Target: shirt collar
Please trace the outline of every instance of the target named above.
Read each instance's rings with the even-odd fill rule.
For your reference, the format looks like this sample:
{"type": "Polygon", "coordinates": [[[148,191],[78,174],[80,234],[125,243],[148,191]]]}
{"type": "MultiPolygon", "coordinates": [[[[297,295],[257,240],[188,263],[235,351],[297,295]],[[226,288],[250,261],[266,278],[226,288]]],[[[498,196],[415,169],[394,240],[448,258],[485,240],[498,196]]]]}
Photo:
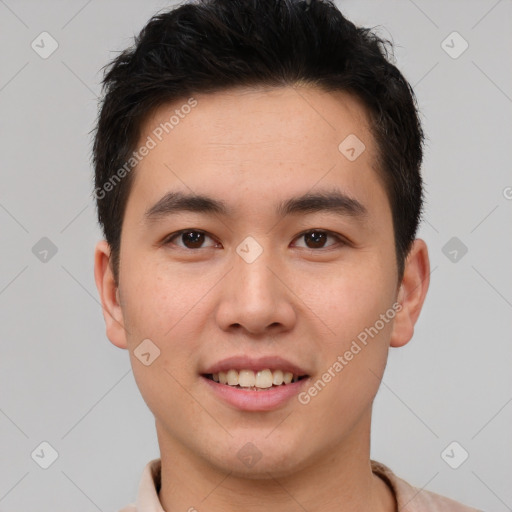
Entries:
{"type": "MultiPolygon", "coordinates": [[[[467,507],[452,500],[424,490],[416,488],[394,474],[390,468],[379,462],[370,459],[372,472],[384,480],[394,493],[400,512],[416,512],[448,510],[452,512],[478,512],[477,509],[467,507]]],[[[161,505],[158,494],[161,486],[161,458],[150,460],[145,467],[140,481],[136,503],[136,512],[165,512],[161,505]]]]}
{"type": "Polygon", "coordinates": [[[161,485],[161,459],[157,458],[150,461],[144,469],[139,485],[138,493],[136,501],[136,508],[137,512],[165,512],[161,505],[158,495],[161,485]]]}

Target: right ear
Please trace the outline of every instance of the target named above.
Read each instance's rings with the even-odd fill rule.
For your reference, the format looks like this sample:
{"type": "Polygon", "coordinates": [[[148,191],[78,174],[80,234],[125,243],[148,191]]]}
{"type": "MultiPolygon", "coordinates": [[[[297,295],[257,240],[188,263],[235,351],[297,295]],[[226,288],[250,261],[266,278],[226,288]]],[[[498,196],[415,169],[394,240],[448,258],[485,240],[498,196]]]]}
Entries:
{"type": "Polygon", "coordinates": [[[126,331],[124,325],[123,315],[119,299],[119,291],[115,281],[111,266],[111,254],[110,247],[106,240],[100,240],[96,246],[94,256],[94,272],[96,285],[100,296],[106,327],[106,334],[110,341],[116,346],[120,348],[127,349],[126,331]]]}

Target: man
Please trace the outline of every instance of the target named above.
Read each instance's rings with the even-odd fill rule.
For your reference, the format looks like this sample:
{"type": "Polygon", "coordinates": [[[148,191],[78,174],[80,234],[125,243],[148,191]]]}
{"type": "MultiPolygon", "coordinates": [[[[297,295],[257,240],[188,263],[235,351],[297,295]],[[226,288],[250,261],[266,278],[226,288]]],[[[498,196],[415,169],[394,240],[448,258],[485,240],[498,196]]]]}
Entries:
{"type": "Polygon", "coordinates": [[[374,511],[476,510],[411,486],[384,465],[370,459],[371,407],[384,371],[389,347],[401,347],[410,340],[430,283],[427,244],[415,237],[422,210],[421,166],[423,137],[413,93],[403,76],[385,57],[385,43],[367,29],[354,27],[331,3],[288,0],[207,0],[179,7],[153,17],[131,47],[111,63],[104,80],[105,92],[94,141],[95,195],[105,238],[95,249],[95,278],[104,309],[107,335],[114,345],[129,350],[134,375],[144,400],[154,415],[161,457],[146,465],[136,503],[123,511],[235,510],[374,511]]]}

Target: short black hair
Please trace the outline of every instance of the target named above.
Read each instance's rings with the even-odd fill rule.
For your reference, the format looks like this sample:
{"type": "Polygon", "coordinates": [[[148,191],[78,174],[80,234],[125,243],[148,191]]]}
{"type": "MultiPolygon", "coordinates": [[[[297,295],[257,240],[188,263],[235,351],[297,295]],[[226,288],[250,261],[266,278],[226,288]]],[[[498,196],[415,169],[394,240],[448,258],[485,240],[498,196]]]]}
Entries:
{"type": "Polygon", "coordinates": [[[324,91],[344,91],[358,97],[366,107],[378,151],[376,167],[383,181],[392,212],[398,274],[401,281],[407,255],[415,238],[423,207],[423,187],[420,173],[424,139],[413,89],[392,62],[392,43],[380,37],[370,28],[357,27],[343,16],[331,0],[200,0],[182,4],[152,17],[135,39],[133,46],[125,50],[105,67],[101,103],[93,143],[93,162],[95,169],[95,195],[99,221],[111,250],[113,276],[118,284],[121,237],[124,213],[133,177],[127,165],[139,140],[144,120],[160,106],[201,93],[211,93],[235,87],[313,85],[324,91]]]}

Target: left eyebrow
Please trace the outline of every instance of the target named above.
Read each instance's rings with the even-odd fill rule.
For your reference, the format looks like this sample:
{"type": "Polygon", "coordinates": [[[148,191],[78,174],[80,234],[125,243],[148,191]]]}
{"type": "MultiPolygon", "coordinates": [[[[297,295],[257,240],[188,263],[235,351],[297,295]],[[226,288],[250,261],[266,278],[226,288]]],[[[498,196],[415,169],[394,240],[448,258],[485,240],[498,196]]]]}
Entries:
{"type": "MultiPolygon", "coordinates": [[[[332,212],[345,217],[350,217],[363,221],[368,215],[368,209],[361,203],[336,189],[329,191],[320,191],[313,193],[306,193],[300,196],[287,199],[277,205],[276,212],[278,216],[285,216],[312,213],[324,211],[332,212]]],[[[155,221],[166,216],[185,211],[208,214],[219,214],[225,216],[234,216],[233,212],[224,201],[216,199],[203,195],[178,192],[169,192],[144,213],[145,222],[155,221]]]]}
{"type": "Polygon", "coordinates": [[[277,209],[277,213],[282,216],[303,213],[311,213],[323,211],[331,211],[342,216],[347,216],[362,220],[368,216],[368,209],[360,202],[336,189],[332,191],[321,191],[314,193],[307,193],[301,196],[288,199],[279,204],[277,209]]]}

